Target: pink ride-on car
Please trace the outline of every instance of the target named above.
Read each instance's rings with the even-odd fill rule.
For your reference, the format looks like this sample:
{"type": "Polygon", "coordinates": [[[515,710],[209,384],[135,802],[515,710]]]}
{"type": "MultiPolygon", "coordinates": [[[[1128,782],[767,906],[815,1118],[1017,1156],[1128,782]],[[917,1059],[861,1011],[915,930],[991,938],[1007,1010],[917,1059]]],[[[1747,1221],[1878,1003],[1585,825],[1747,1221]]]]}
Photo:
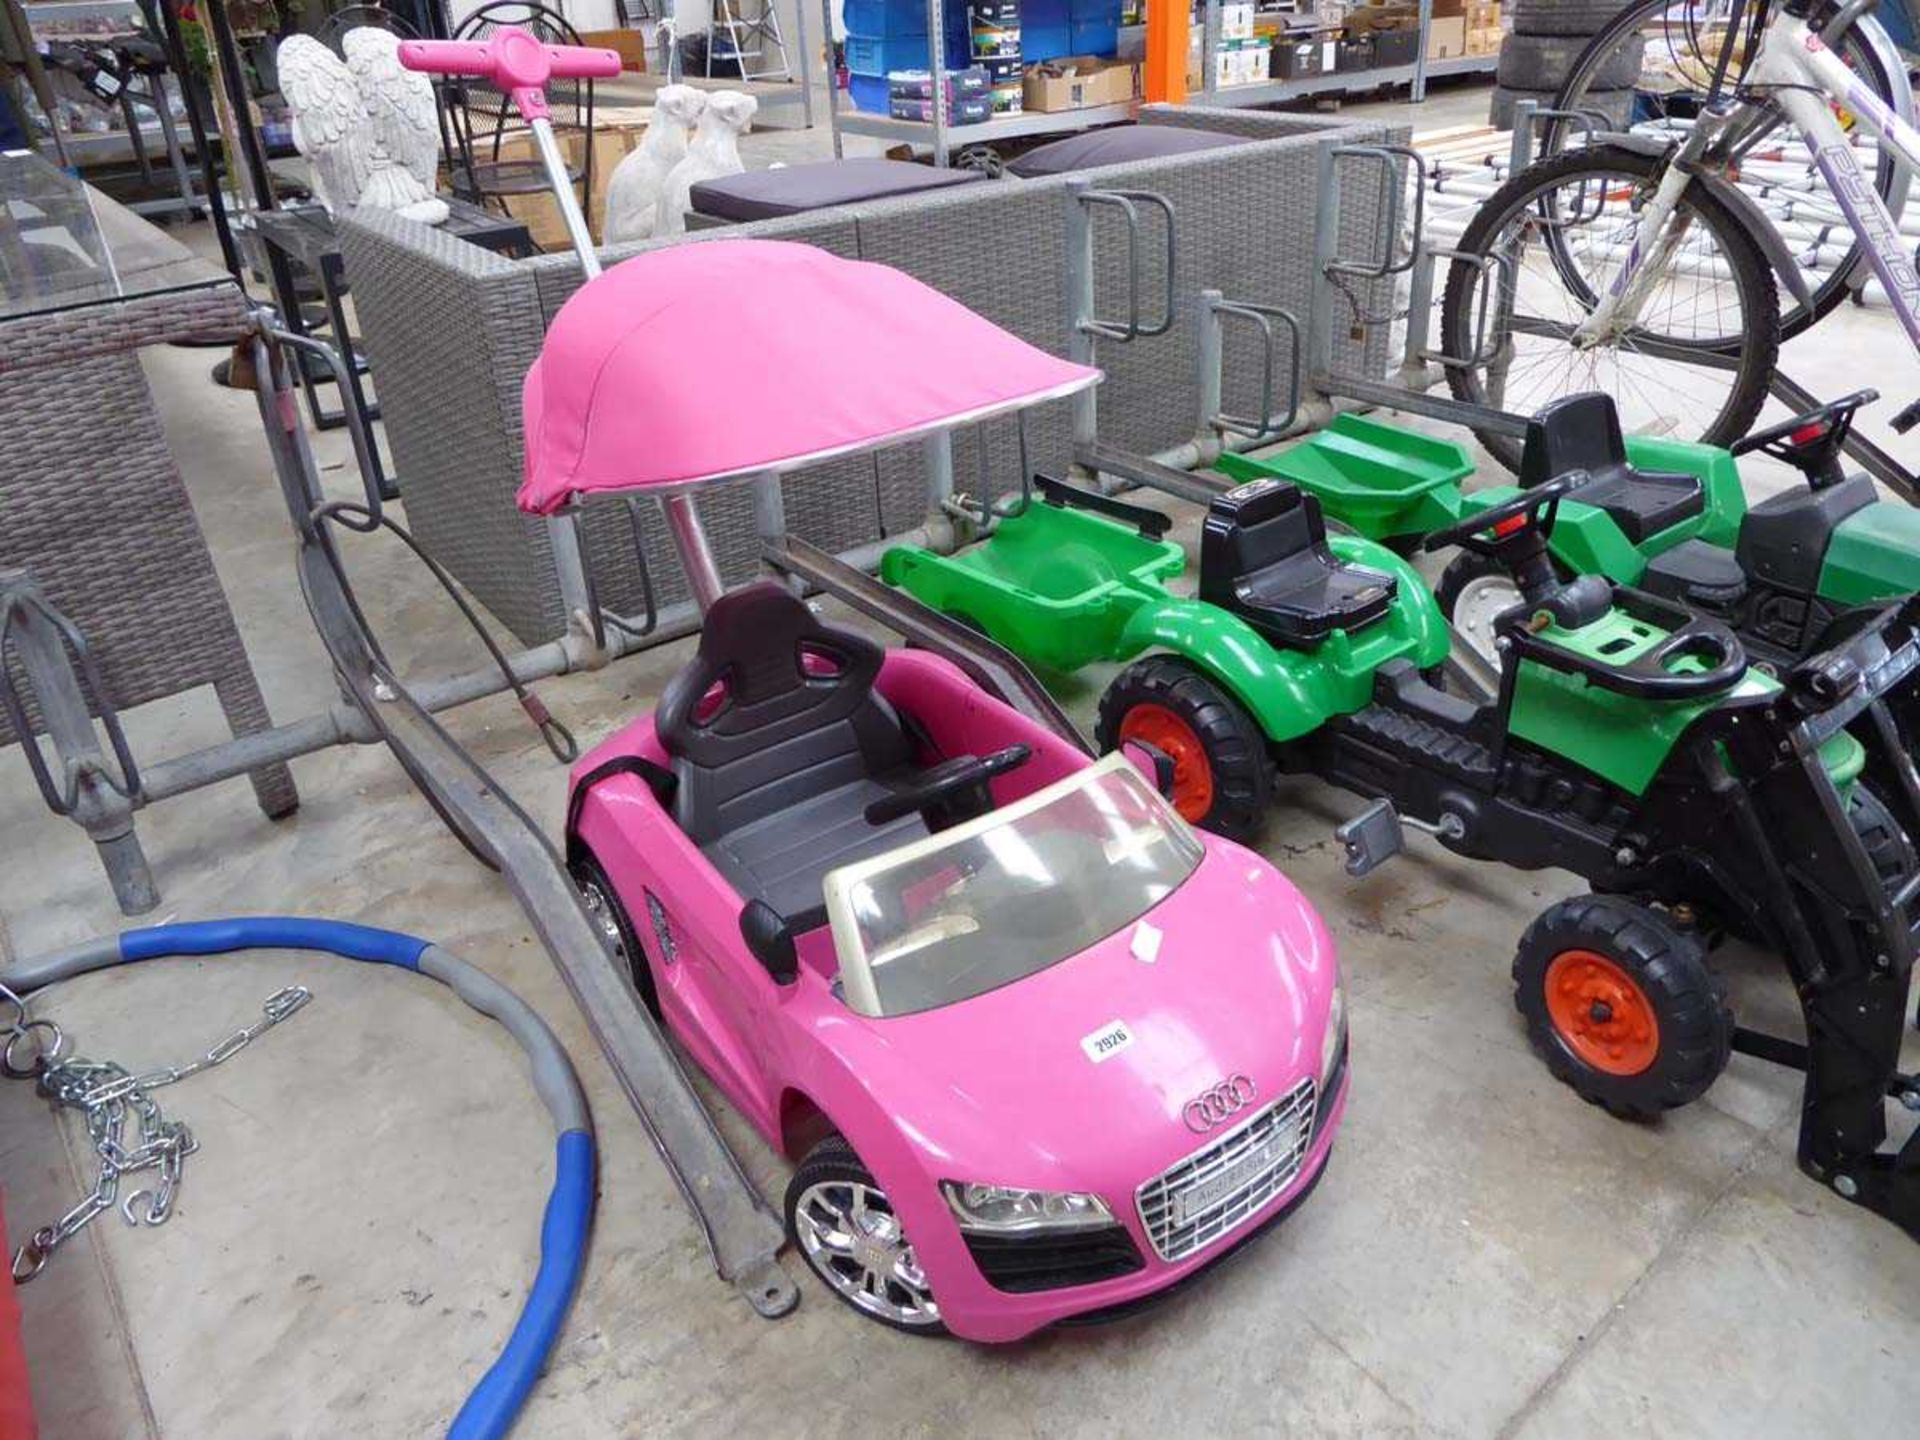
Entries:
{"type": "Polygon", "coordinates": [[[1058,1320],[1112,1310],[1169,1288],[1289,1211],[1319,1179],[1345,1102],[1346,1021],[1333,944],[1314,908],[1271,866],[1247,849],[1189,828],[1135,765],[1118,754],[1097,761],[985,693],[945,660],[827,626],[785,588],[767,581],[726,594],[708,610],[696,658],[669,684],[653,717],[633,721],[582,761],[574,773],[566,841],[585,898],[655,1013],[769,1141],[798,1162],[784,1202],[789,1238],[832,1291],[861,1313],[907,1331],[1009,1342],[1058,1320]]]}

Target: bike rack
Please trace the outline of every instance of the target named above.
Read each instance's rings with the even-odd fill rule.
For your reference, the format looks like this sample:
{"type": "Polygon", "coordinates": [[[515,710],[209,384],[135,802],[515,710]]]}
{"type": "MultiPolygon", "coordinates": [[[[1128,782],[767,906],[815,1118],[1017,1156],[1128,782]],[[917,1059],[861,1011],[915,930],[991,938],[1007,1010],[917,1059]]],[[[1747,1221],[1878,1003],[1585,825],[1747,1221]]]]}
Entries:
{"type": "Polygon", "coordinates": [[[1235,434],[1254,445],[1289,432],[1299,418],[1302,391],[1303,331],[1295,315],[1281,307],[1224,299],[1218,290],[1201,290],[1196,308],[1201,429],[1235,434]],[[1223,409],[1225,321],[1232,319],[1251,325],[1261,340],[1263,359],[1260,413],[1250,417],[1235,416],[1223,409]],[[1289,335],[1289,391],[1284,414],[1276,419],[1276,322],[1285,326],[1289,335]]]}
{"type": "MultiPolygon", "coordinates": [[[[1301,428],[1304,329],[1293,312],[1277,306],[1225,298],[1219,290],[1200,290],[1191,308],[1197,341],[1197,388],[1200,399],[1193,438],[1158,455],[1141,455],[1104,442],[1098,436],[1098,396],[1095,387],[1081,392],[1072,401],[1073,463],[1081,478],[1098,486],[1103,475],[1123,484],[1143,485],[1203,506],[1228,487],[1221,478],[1197,472],[1230,448],[1250,448],[1301,428]],[[1258,413],[1244,416],[1225,412],[1222,403],[1226,323],[1250,326],[1261,342],[1263,360],[1258,413]],[[1280,341],[1276,325],[1288,331],[1289,381],[1284,412],[1277,401],[1280,341]]],[[[1152,192],[1096,190],[1083,177],[1069,182],[1067,213],[1067,293],[1069,304],[1068,358],[1094,365],[1098,341],[1125,344],[1169,334],[1181,308],[1177,295],[1178,252],[1176,213],[1166,198],[1152,192]],[[1128,302],[1125,321],[1102,317],[1096,303],[1093,212],[1103,205],[1120,213],[1126,226],[1128,302]],[[1141,320],[1144,256],[1139,207],[1157,208],[1165,221],[1164,292],[1160,318],[1148,323],[1141,320]]]]}

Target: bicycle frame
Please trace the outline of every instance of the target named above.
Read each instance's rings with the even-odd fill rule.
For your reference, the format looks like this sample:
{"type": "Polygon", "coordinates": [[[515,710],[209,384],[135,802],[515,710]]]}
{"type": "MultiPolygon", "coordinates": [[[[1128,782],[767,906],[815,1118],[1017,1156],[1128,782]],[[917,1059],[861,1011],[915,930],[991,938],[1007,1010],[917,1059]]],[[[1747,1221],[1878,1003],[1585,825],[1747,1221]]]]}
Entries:
{"type": "MultiPolygon", "coordinates": [[[[1815,164],[1861,244],[1866,260],[1882,283],[1911,344],[1920,353],[1920,275],[1901,241],[1895,220],[1861,165],[1830,107],[1841,104],[1892,153],[1899,168],[1909,176],[1920,171],[1920,132],[1894,112],[1826,46],[1803,17],[1782,12],[1768,25],[1744,81],[1745,89],[1771,91],[1785,116],[1809,146],[1815,164]]],[[[1680,231],[1668,223],[1709,146],[1739,111],[1733,105],[1711,117],[1703,116],[1679,149],[1644,210],[1625,261],[1605,296],[1573,335],[1575,345],[1595,346],[1630,329],[1665,262],[1679,242],[1680,231]]]]}

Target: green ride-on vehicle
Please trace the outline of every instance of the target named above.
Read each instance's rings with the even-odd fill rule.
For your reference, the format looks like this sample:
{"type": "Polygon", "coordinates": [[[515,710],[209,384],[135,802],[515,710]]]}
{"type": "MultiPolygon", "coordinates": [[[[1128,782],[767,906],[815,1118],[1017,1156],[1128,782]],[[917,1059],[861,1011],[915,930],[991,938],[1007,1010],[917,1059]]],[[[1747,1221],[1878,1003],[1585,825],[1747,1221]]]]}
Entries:
{"type": "Polygon", "coordinates": [[[1214,499],[1204,526],[1196,597],[1176,597],[1166,587],[1184,565],[1161,514],[1043,480],[1040,500],[997,521],[988,539],[951,557],[903,546],[885,557],[883,577],[1049,671],[1130,659],[1100,700],[1098,741],[1157,749],[1176,806],[1189,820],[1244,838],[1256,828],[1282,773],[1311,773],[1374,802],[1339,831],[1357,875],[1399,850],[1403,817],[1455,852],[1531,870],[1556,865],[1587,879],[1594,893],[1553,904],[1521,936],[1513,969],[1518,1007],[1549,1068],[1586,1098],[1624,1116],[1649,1117],[1701,1095],[1738,1049],[1807,1072],[1800,1164],[1811,1174],[1920,1237],[1920,1138],[1886,1152],[1888,1096],[1920,1110],[1920,1082],[1897,1071],[1920,877],[1910,834],[1920,834],[1920,786],[1909,742],[1920,725],[1920,600],[1874,614],[1846,644],[1771,678],[1750,667],[1740,639],[1723,624],[1597,576],[1562,579],[1548,548],[1559,512],[1581,482],[1566,475],[1431,531],[1429,546],[1456,545],[1501,567],[1522,599],[1495,623],[1507,657],[1496,701],[1476,706],[1430,681],[1449,644],[1436,601],[1406,560],[1364,535],[1327,535],[1319,502],[1297,486],[1268,476],[1214,499]],[[1707,951],[1731,933],[1782,954],[1808,1019],[1805,1045],[1737,1028],[1707,951]]]}
{"type": "MultiPolygon", "coordinates": [[[[1612,397],[1597,393],[1564,397],[1528,421],[1518,485],[1462,491],[1473,465],[1459,444],[1347,414],[1327,429],[1273,458],[1222,457],[1217,468],[1237,480],[1270,477],[1292,481],[1319,497],[1329,518],[1405,554],[1434,530],[1487,510],[1554,479],[1579,477],[1560,507],[1549,550],[1562,575],[1598,575],[1651,593],[1728,624],[1756,663],[1776,671],[1838,643],[1888,604],[1920,590],[1920,509],[1881,500],[1870,477],[1844,473],[1840,454],[1857,409],[1877,396],[1868,389],[1755,433],[1729,450],[1655,437],[1623,437],[1612,397]],[[1807,484],[1749,507],[1734,457],[1758,450],[1800,469],[1807,484]]],[[[1493,622],[1521,597],[1501,565],[1470,550],[1452,560],[1435,588],[1442,610],[1481,660],[1497,667],[1493,622]]]]}

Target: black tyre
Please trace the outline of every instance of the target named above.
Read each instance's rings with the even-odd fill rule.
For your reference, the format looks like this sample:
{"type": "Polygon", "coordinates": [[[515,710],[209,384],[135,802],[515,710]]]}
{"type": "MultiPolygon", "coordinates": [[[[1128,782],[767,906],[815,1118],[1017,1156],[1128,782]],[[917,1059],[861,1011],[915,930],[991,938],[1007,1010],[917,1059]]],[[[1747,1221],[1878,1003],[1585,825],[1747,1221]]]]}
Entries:
{"type": "MultiPolygon", "coordinates": [[[[1557,90],[1566,81],[1589,47],[1589,36],[1511,35],[1503,41],[1498,58],[1497,83],[1518,89],[1557,90]]],[[[1644,60],[1645,39],[1635,30],[1597,59],[1588,82],[1590,90],[1611,91],[1631,89],[1640,76],[1644,60]]]]}
{"type": "Polygon", "coordinates": [[[1434,590],[1436,601],[1458,637],[1496,670],[1503,668],[1494,643],[1493,622],[1497,616],[1523,600],[1519,588],[1506,569],[1490,557],[1472,552],[1462,552],[1447,564],[1434,590]]]}
{"type": "Polygon", "coordinates": [[[1509,26],[1515,36],[1590,36],[1607,25],[1623,8],[1622,0],[1512,0],[1507,11],[1509,26]]]}
{"type": "Polygon", "coordinates": [[[906,1239],[892,1204],[852,1147],[842,1137],[832,1134],[815,1145],[796,1170],[787,1187],[784,1208],[788,1240],[833,1294],[863,1316],[907,1333],[932,1337],[947,1333],[911,1243],[906,1239]]]}
{"type": "MultiPolygon", "coordinates": [[[[1641,75],[1620,78],[1628,50],[1641,51],[1638,67],[1648,81],[1642,93],[1642,121],[1652,126],[1670,119],[1684,126],[1697,111],[1700,92],[1690,88],[1673,89],[1672,76],[1681,67],[1695,76],[1711,75],[1717,51],[1703,50],[1703,40],[1726,35],[1724,27],[1668,28],[1663,22],[1675,12],[1669,0],[1633,0],[1605,22],[1582,31],[1542,29],[1521,31],[1532,35],[1591,33],[1585,55],[1565,74],[1552,108],[1579,111],[1612,98],[1595,93],[1640,84],[1641,75]]],[[[1795,216],[1816,228],[1829,225],[1832,242],[1847,241],[1846,250],[1837,253],[1829,242],[1811,246],[1789,240],[1788,249],[1796,253],[1812,303],[1805,306],[1789,292],[1780,292],[1782,337],[1789,339],[1842,303],[1863,251],[1859,240],[1850,237],[1843,213],[1819,173],[1811,171],[1796,185],[1795,216]]],[[[1834,52],[1892,109],[1896,84],[1906,84],[1906,73],[1891,74],[1857,27],[1845,32],[1834,52]]],[[[1883,200],[1891,195],[1898,176],[1893,154],[1869,138],[1862,160],[1883,200]]],[[[1585,141],[1574,127],[1548,121],[1541,130],[1541,154],[1554,153],[1585,141]]],[[[1770,145],[1794,138],[1776,105],[1772,108],[1774,126],[1753,137],[1752,152],[1761,157],[1770,145]]],[[[1520,0],[1515,15],[1531,16],[1537,9],[1544,24],[1557,23],[1544,12],[1560,10],[1553,0],[1520,0]]],[[[1810,23],[1817,32],[1837,11],[1835,0],[1819,0],[1810,23]]],[[[1765,184],[1763,164],[1739,182],[1750,187],[1765,184]]]]}
{"type": "Polygon", "coordinates": [[[1536,919],[1522,936],[1513,967],[1516,1005],[1525,1020],[1529,1038],[1554,1075],[1586,1099],[1621,1117],[1645,1119],[1692,1101],[1707,1090],[1728,1063],[1734,1026],[1723,984],[1707,967],[1703,942],[1697,935],[1678,929],[1660,913],[1617,896],[1591,895],[1559,902],[1536,919]]]}
{"type": "MultiPolygon", "coordinates": [[[[1467,255],[1508,258],[1510,269],[1455,260],[1449,268],[1440,321],[1443,352],[1470,362],[1446,367],[1455,397],[1524,415],[1562,396],[1599,389],[1615,396],[1626,432],[1649,430],[1723,446],[1745,434],[1764,402],[1779,346],[1777,292],[1772,271],[1740,218],[1703,186],[1688,186],[1671,220],[1691,249],[1654,280],[1632,328],[1583,350],[1573,346],[1571,332],[1593,311],[1627,253],[1639,201],[1658,184],[1665,160],[1620,146],[1599,145],[1548,157],[1509,180],[1486,201],[1465,229],[1458,248],[1467,255]],[[1504,298],[1512,274],[1511,325],[1498,320],[1502,306],[1483,303],[1484,286],[1498,286],[1486,298],[1504,298]]],[[[1519,468],[1520,438],[1479,430],[1484,448],[1510,470],[1519,468]]]]}
{"type": "Polygon", "coordinates": [[[625,967],[644,1005],[657,1022],[662,1016],[656,983],[645,948],[609,877],[592,853],[582,849],[569,864],[569,873],[580,892],[585,909],[608,948],[625,967]]]}
{"type": "Polygon", "coordinates": [[[1096,735],[1103,754],[1130,739],[1150,744],[1172,758],[1175,768],[1173,803],[1184,819],[1234,840],[1248,840],[1260,829],[1271,797],[1272,769],[1262,733],[1240,703],[1186,660],[1160,654],[1135,663],[1119,674],[1101,697],[1096,735]]]}
{"type": "Polygon", "coordinates": [[[1895,890],[1920,864],[1914,845],[1885,803],[1863,783],[1856,783],[1849,797],[1847,813],[1850,826],[1861,841],[1880,880],[1895,890]]]}

